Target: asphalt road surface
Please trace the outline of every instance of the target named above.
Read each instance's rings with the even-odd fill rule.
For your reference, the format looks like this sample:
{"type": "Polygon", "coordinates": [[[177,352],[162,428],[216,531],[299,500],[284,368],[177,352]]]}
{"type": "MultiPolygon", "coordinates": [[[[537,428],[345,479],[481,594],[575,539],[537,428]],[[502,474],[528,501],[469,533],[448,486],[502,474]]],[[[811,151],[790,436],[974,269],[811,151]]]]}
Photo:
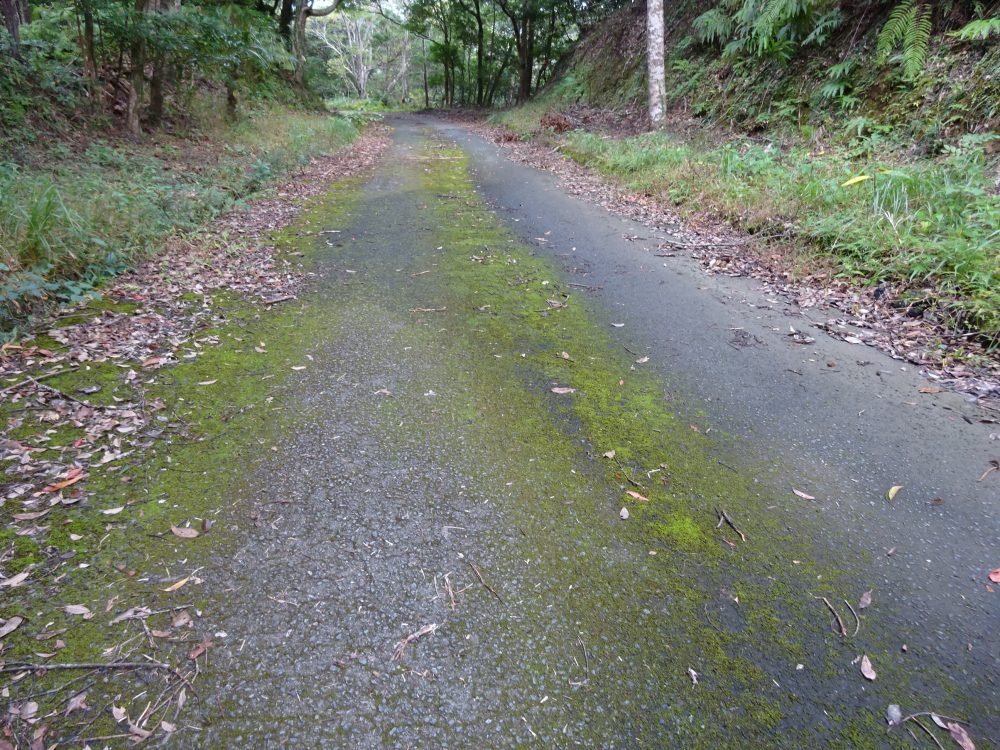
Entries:
{"type": "Polygon", "coordinates": [[[708,276],[692,259],[653,257],[658,234],[564,193],[554,175],[511,162],[496,146],[456,125],[411,115],[392,118],[394,146],[362,190],[348,225],[317,238],[320,260],[308,305],[325,323],[303,383],[283,407],[298,415],[296,428],[252,469],[257,518],[206,585],[204,608],[224,635],[213,650],[197,732],[177,735],[193,747],[469,748],[560,747],[934,747],[914,722],[889,729],[885,710],[898,703],[903,715],[932,711],[963,720],[980,749],[1000,741],[1000,594],[989,591],[988,570],[1000,566],[1000,475],[977,481],[1000,451],[984,412],[955,393],[921,394],[927,383],[912,366],[827,336],[805,314],[746,280],[708,276]],[[816,339],[806,346],[791,340],[789,325],[816,339]],[[862,655],[872,664],[875,680],[862,674],[862,655]]]}

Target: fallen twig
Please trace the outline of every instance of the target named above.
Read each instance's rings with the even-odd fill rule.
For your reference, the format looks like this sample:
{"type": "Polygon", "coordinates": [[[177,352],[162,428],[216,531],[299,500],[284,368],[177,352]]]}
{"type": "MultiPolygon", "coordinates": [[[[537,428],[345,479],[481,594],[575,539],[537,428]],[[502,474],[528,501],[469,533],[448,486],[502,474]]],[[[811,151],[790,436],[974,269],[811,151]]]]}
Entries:
{"type": "Polygon", "coordinates": [[[813,597],[815,598],[824,602],[824,603],[834,616],[838,626],[840,635],[844,637],[848,635],[846,628],[840,615],[830,601],[825,597],[813,597]]]}
{"type": "Polygon", "coordinates": [[[725,523],[731,527],[740,537],[743,542],[747,542],[747,537],[735,524],[723,508],[718,508],[716,511],[718,515],[718,523],[716,527],[718,529],[725,523]]]}
{"type": "Polygon", "coordinates": [[[932,731],[916,718],[909,719],[914,723],[925,733],[931,738],[940,750],[944,750],[943,745],[932,731]]]}
{"type": "Polygon", "coordinates": [[[621,469],[623,476],[627,482],[631,484],[638,489],[645,489],[642,485],[629,476],[626,469],[618,459],[615,456],[613,459],[620,469],[621,469]]]}
{"type": "Polygon", "coordinates": [[[486,582],[479,568],[475,564],[470,561],[467,561],[481,584],[503,604],[504,602],[502,598],[489,583],[486,582]]]}
{"type": "Polygon", "coordinates": [[[393,660],[401,660],[403,656],[406,646],[423,636],[435,632],[438,627],[437,623],[431,623],[408,635],[397,643],[394,649],[393,660]]]}
{"type": "Polygon", "coordinates": [[[409,311],[412,313],[422,313],[439,312],[443,312],[447,310],[446,306],[439,308],[414,308],[409,311]]]}
{"type": "Polygon", "coordinates": [[[856,627],[852,637],[856,637],[859,633],[861,622],[859,616],[853,607],[848,600],[844,599],[844,603],[849,609],[854,617],[856,621],[856,627]]]}

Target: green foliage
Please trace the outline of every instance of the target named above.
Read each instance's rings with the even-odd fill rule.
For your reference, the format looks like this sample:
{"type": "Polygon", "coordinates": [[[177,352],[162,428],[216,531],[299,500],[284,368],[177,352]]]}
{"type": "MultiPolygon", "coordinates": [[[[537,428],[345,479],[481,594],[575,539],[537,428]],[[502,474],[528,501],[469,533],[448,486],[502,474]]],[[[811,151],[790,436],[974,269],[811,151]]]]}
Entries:
{"type": "Polygon", "coordinates": [[[194,142],[174,141],[175,149],[163,149],[160,156],[132,145],[94,141],[76,161],[29,172],[9,163],[0,163],[0,330],[9,330],[44,301],[74,301],[105,279],[157,250],[167,235],[190,232],[272,180],[307,163],[315,155],[328,152],[350,141],[357,133],[356,125],[344,118],[276,109],[260,112],[213,136],[216,144],[223,140],[226,146],[195,146],[194,142]]]}
{"type": "Polygon", "coordinates": [[[1000,268],[996,249],[1000,243],[1000,206],[995,198],[992,174],[997,165],[987,160],[985,147],[998,136],[966,137],[940,161],[893,165],[865,155],[856,159],[837,152],[819,156],[801,148],[785,150],[749,141],[734,140],[719,147],[695,147],[659,133],[614,140],[576,130],[567,135],[567,154],[621,180],[634,190],[665,192],[676,205],[691,212],[710,210],[749,231],[786,233],[790,224],[801,247],[825,252],[838,264],[842,274],[874,285],[886,280],[900,287],[931,288],[940,299],[940,313],[956,325],[987,331],[1000,329],[1000,268]],[[868,174],[874,179],[845,187],[846,176],[868,174]]]}
{"type": "Polygon", "coordinates": [[[900,48],[899,60],[905,76],[910,79],[916,78],[922,70],[928,54],[932,30],[932,13],[930,5],[920,0],[904,0],[894,8],[879,34],[877,45],[877,56],[883,64],[896,49],[900,48]]]}
{"type": "Polygon", "coordinates": [[[838,4],[830,0],[724,0],[694,20],[693,27],[696,39],[704,44],[724,45],[724,54],[731,57],[749,53],[759,57],[771,57],[787,62],[800,48],[811,45],[822,45],[841,24],[843,17],[838,4]]]}
{"type": "Polygon", "coordinates": [[[962,41],[982,41],[996,36],[1000,36],[1000,17],[978,19],[971,21],[962,28],[954,32],[949,35],[962,41]]]}

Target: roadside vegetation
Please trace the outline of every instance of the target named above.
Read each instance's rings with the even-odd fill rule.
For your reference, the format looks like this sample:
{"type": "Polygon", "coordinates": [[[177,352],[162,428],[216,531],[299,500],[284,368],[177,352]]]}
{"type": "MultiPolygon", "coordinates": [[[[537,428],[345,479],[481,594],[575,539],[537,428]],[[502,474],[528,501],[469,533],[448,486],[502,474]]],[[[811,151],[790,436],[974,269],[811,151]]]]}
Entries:
{"type": "Polygon", "coordinates": [[[521,139],[539,134],[559,142],[567,155],[637,190],[676,206],[681,214],[712,216],[792,251],[790,270],[800,276],[824,272],[880,290],[882,299],[973,335],[991,348],[1000,344],[1000,88],[1000,20],[996,3],[926,3],[748,2],[744,1],[670,3],[666,11],[666,126],[657,133],[635,133],[645,119],[646,99],[642,8],[623,8],[584,38],[537,100],[494,118],[521,139]],[[612,110],[616,116],[592,117],[593,110],[612,110]]]}

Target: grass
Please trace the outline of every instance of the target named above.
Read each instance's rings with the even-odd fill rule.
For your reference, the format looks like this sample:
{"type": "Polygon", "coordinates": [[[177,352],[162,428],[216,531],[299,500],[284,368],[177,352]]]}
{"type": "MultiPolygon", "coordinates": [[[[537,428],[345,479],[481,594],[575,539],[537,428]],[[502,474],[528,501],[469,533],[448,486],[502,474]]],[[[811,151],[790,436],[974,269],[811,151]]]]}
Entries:
{"type": "Polygon", "coordinates": [[[275,107],[255,112],[232,126],[205,117],[198,130],[184,137],[160,136],[153,142],[140,144],[95,139],[83,144],[58,142],[35,154],[28,165],[0,161],[0,331],[9,335],[34,311],[53,301],[74,301],[87,294],[104,279],[156,252],[169,235],[192,231],[281,176],[322,154],[333,152],[352,140],[360,130],[356,119],[275,107]]]}
{"type": "Polygon", "coordinates": [[[832,260],[838,274],[873,286],[886,281],[932,304],[954,326],[991,333],[996,345],[1000,322],[1000,206],[993,183],[996,165],[989,162],[982,147],[975,141],[948,150],[942,157],[905,163],[882,160],[862,144],[817,155],[801,145],[788,148],[738,138],[721,146],[690,144],[663,132],[616,139],[576,130],[566,135],[564,151],[572,158],[618,180],[633,190],[665,197],[684,213],[715,213],[742,230],[766,234],[790,232],[798,246],[832,260]],[[864,176],[857,183],[845,185],[851,178],[864,176]]]}

